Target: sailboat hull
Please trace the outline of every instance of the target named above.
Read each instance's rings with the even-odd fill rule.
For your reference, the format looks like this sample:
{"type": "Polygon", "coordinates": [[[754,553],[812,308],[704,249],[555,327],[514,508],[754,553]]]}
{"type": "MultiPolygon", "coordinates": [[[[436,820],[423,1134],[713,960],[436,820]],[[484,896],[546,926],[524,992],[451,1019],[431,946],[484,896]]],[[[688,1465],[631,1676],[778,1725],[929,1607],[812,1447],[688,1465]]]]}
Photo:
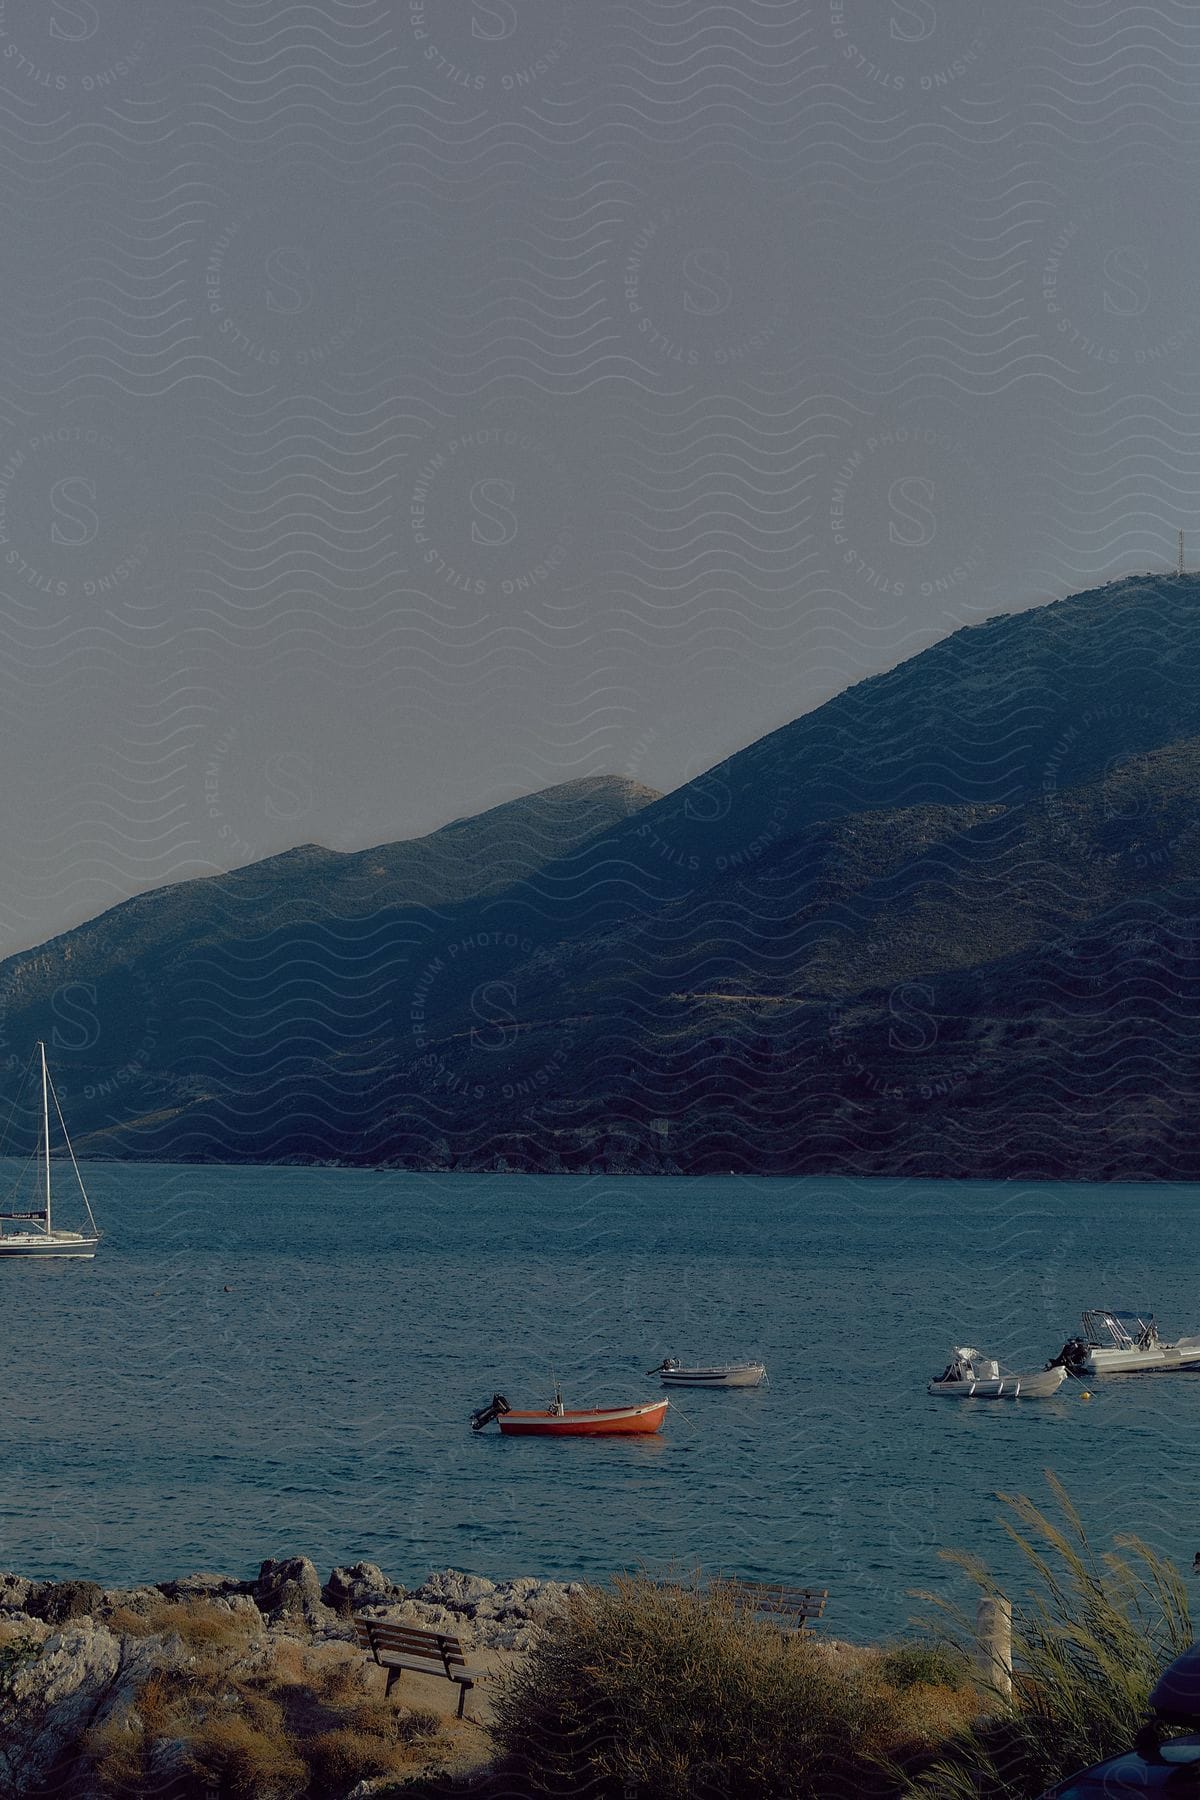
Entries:
{"type": "Polygon", "coordinates": [[[42,1259],[52,1257],[56,1258],[93,1259],[96,1253],[98,1239],[92,1238],[38,1234],[0,1234],[0,1259],[7,1258],[42,1259]]]}
{"type": "Polygon", "coordinates": [[[35,1260],[49,1258],[89,1260],[95,1256],[100,1236],[67,1131],[57,1093],[49,1076],[44,1043],[38,1042],[36,1056],[40,1061],[41,1131],[38,1149],[40,1168],[38,1183],[40,1205],[0,1211],[0,1258],[35,1260]],[[83,1203],[89,1227],[88,1231],[75,1231],[53,1226],[51,1204],[52,1200],[50,1110],[51,1095],[83,1203]],[[14,1222],[21,1228],[7,1233],[3,1228],[5,1222],[14,1222]],[[40,1228],[31,1229],[35,1221],[42,1221],[40,1228]]]}

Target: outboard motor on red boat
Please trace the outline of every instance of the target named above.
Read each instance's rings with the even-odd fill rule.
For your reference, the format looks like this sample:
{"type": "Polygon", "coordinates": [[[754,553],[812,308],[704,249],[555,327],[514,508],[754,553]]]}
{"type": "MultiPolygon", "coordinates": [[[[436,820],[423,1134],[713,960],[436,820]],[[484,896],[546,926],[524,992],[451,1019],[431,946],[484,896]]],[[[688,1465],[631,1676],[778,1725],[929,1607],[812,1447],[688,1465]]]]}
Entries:
{"type": "Polygon", "coordinates": [[[480,1431],[496,1418],[511,1411],[510,1404],[502,1394],[494,1393],[489,1405],[472,1413],[471,1418],[471,1426],[474,1431],[480,1431]]]}

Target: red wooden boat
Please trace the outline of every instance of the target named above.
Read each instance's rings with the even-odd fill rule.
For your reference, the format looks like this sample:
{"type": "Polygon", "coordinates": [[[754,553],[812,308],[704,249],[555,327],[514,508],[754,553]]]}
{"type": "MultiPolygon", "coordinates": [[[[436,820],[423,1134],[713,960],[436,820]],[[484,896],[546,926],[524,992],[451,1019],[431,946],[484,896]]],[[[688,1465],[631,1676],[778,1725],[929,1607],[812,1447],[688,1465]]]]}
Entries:
{"type": "Polygon", "coordinates": [[[533,1435],[546,1437],[655,1434],[662,1428],[669,1404],[667,1399],[623,1405],[573,1410],[565,1409],[558,1393],[549,1408],[538,1411],[513,1410],[502,1395],[494,1394],[490,1405],[472,1415],[472,1429],[479,1431],[495,1418],[503,1435],[533,1435]]]}

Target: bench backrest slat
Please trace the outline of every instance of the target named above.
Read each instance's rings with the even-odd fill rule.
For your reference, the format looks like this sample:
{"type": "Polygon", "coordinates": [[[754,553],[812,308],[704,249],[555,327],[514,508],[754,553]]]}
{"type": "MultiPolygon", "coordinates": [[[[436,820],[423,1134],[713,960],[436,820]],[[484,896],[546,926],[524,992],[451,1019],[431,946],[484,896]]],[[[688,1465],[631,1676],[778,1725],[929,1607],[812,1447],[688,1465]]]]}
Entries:
{"type": "Polygon", "coordinates": [[[408,1625],[400,1622],[356,1618],[354,1622],[360,1646],[373,1652],[388,1651],[414,1658],[425,1658],[434,1664],[449,1667],[466,1667],[466,1659],[458,1636],[408,1625]]]}
{"type": "Polygon", "coordinates": [[[828,1589],[799,1589],[780,1584],[767,1584],[733,1578],[720,1577],[712,1582],[714,1590],[725,1595],[735,1602],[749,1606],[760,1612],[803,1618],[821,1618],[828,1598],[828,1589]]]}

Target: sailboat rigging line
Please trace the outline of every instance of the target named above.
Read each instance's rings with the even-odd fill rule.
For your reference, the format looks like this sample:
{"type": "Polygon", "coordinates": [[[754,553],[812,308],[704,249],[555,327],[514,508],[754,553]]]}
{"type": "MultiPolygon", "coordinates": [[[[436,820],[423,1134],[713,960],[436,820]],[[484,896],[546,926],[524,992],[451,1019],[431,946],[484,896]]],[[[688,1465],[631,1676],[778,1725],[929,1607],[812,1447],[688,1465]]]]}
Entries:
{"type": "MultiPolygon", "coordinates": [[[[50,1092],[53,1098],[55,1109],[75,1175],[83,1200],[92,1232],[97,1237],[101,1235],[95,1222],[91,1207],[65,1123],[57,1093],[52,1079],[47,1073],[47,1080],[50,1092]]],[[[49,1162],[49,1144],[47,1140],[47,1159],[49,1162]]]]}
{"type": "MultiPolygon", "coordinates": [[[[0,1157],[5,1156],[5,1150],[19,1106],[24,1099],[37,1060],[36,1051],[30,1058],[16,1093],[9,1107],[7,1119],[3,1131],[0,1135],[0,1157]]],[[[27,1163],[18,1180],[23,1179],[28,1169],[27,1163]]],[[[36,1147],[31,1156],[36,1156],[37,1152],[36,1147]]]]}
{"type": "Polygon", "coordinates": [[[35,1148],[26,1159],[19,1173],[4,1195],[6,1200],[16,1193],[26,1181],[32,1164],[36,1161],[39,1151],[35,1148]]]}
{"type": "MultiPolygon", "coordinates": [[[[0,1136],[0,1157],[5,1156],[5,1150],[16,1114],[30,1084],[37,1058],[36,1051],[30,1058],[14,1098],[10,1105],[8,1116],[3,1132],[0,1136]]],[[[27,1182],[31,1166],[36,1162],[40,1153],[40,1142],[36,1141],[15,1178],[2,1196],[8,1202],[27,1182]]],[[[41,1217],[40,1212],[23,1214],[20,1216],[41,1217]]]]}

